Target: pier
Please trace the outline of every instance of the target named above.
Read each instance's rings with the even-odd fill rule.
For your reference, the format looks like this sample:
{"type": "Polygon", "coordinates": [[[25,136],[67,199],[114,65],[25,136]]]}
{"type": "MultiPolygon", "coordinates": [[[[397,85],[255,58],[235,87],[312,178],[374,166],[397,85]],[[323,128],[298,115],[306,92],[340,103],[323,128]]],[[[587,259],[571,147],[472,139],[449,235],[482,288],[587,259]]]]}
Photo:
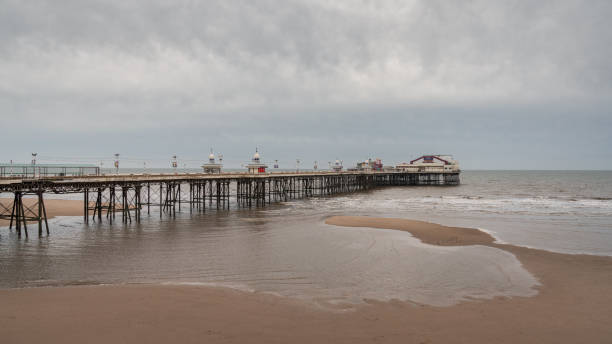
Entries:
{"type": "Polygon", "coordinates": [[[0,179],[0,197],[7,193],[12,201],[0,200],[0,219],[10,219],[9,229],[14,227],[19,237],[23,233],[28,236],[28,223],[37,225],[38,234],[50,233],[44,201],[44,194],[83,194],[83,219],[85,223],[105,221],[112,223],[119,220],[123,223],[140,222],[143,212],[150,215],[152,207],[159,207],[159,217],[173,216],[183,208],[193,211],[205,211],[210,208],[229,209],[232,204],[237,208],[260,207],[268,204],[306,197],[329,196],[387,186],[456,185],[460,183],[459,171],[439,171],[435,172],[407,171],[332,171],[328,172],[279,172],[254,174],[246,173],[234,173],[134,174],[65,176],[5,177],[0,179]],[[35,198],[36,202],[27,206],[23,202],[24,197],[35,198]]]}

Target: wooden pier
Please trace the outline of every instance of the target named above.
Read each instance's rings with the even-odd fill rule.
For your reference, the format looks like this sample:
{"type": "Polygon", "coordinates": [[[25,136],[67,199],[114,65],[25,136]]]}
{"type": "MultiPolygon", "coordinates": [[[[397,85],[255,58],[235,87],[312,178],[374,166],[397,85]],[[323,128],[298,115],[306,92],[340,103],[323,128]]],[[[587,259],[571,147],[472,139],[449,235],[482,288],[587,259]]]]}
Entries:
{"type": "Polygon", "coordinates": [[[43,224],[48,235],[49,230],[43,194],[82,194],[84,198],[83,217],[85,223],[105,220],[111,223],[120,219],[123,223],[140,222],[143,211],[150,215],[152,207],[159,207],[159,216],[175,216],[182,206],[192,211],[204,211],[208,208],[230,208],[232,203],[237,207],[258,207],[273,203],[308,197],[336,195],[387,186],[458,185],[460,181],[459,172],[397,172],[350,172],[312,172],[248,174],[244,173],[205,174],[201,173],[177,174],[140,174],[97,176],[18,178],[0,178],[0,198],[4,192],[10,194],[12,202],[0,203],[0,218],[10,220],[10,229],[14,226],[19,237],[23,231],[28,236],[27,223],[37,223],[39,236],[43,234],[43,224]],[[37,201],[28,207],[23,202],[23,196],[35,197],[37,201]]]}

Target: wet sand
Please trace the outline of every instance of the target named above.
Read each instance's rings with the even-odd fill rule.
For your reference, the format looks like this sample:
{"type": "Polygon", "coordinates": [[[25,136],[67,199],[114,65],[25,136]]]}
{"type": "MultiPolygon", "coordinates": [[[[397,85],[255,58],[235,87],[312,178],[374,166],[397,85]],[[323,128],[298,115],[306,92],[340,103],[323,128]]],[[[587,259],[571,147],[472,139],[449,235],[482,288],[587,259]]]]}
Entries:
{"type": "Polygon", "coordinates": [[[429,245],[484,245],[512,252],[542,284],[536,296],[470,301],[447,307],[436,307],[398,301],[388,302],[370,301],[350,311],[322,309],[308,303],[272,295],[198,286],[130,285],[16,289],[0,290],[0,337],[6,343],[28,343],[36,341],[72,343],[83,342],[106,343],[142,342],[163,343],[169,342],[252,343],[303,343],[322,342],[345,343],[574,343],[612,342],[612,257],[569,255],[494,243],[492,236],[474,229],[447,227],[411,220],[362,217],[331,217],[326,222],[334,225],[384,228],[407,231],[429,245]]]}
{"type": "MultiPolygon", "coordinates": [[[[83,201],[73,200],[44,199],[44,202],[46,209],[48,219],[58,216],[83,216],[83,201]]],[[[33,198],[23,198],[24,206],[30,207],[37,204],[37,199],[33,198]]],[[[4,205],[10,208],[12,205],[13,200],[6,198],[0,198],[0,202],[4,205]]],[[[9,226],[10,220],[0,219],[0,226],[9,226]]],[[[37,211],[37,207],[33,210],[37,211]]]]}
{"type": "Polygon", "coordinates": [[[393,218],[382,218],[359,216],[334,216],[325,221],[326,224],[351,227],[364,227],[401,230],[409,232],[414,236],[424,243],[433,245],[446,246],[486,245],[490,246],[496,240],[490,235],[477,229],[456,227],[449,227],[421,221],[393,218]]]}

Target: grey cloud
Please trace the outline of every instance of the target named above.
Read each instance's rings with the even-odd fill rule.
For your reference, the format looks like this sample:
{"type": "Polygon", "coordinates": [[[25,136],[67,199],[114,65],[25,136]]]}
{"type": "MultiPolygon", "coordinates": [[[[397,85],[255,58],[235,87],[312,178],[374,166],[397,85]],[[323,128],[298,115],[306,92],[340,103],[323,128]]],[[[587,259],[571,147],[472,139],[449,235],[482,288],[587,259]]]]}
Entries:
{"type": "MultiPolygon", "coordinates": [[[[605,157],[611,152],[600,145],[610,142],[602,130],[609,128],[612,81],[612,31],[607,28],[612,6],[608,1],[355,1],[15,1],[0,1],[0,117],[4,126],[16,129],[0,139],[9,142],[34,127],[42,137],[82,138],[82,131],[124,142],[122,135],[162,137],[169,142],[177,132],[198,145],[208,145],[205,141],[230,142],[230,151],[264,142],[267,147],[284,146],[307,156],[306,147],[324,151],[324,144],[350,147],[329,155],[361,156],[394,144],[409,144],[411,150],[458,150],[475,168],[481,165],[475,155],[482,156],[483,144],[498,139],[498,149],[519,161],[530,146],[539,145],[553,157],[551,140],[563,145],[563,138],[576,136],[574,152],[595,150],[605,157]],[[568,129],[588,115],[598,127],[573,132],[568,129]]],[[[76,150],[57,139],[57,150],[76,150]]],[[[390,158],[401,160],[401,150],[389,151],[390,158]]],[[[142,139],[138,151],[147,152],[146,139],[142,139]]],[[[172,150],[190,150],[177,143],[172,150]]],[[[0,160],[14,156],[2,151],[0,160]]],[[[503,165],[501,158],[491,158],[499,166],[503,165]]],[[[162,142],[150,144],[162,151],[162,142]]]]}

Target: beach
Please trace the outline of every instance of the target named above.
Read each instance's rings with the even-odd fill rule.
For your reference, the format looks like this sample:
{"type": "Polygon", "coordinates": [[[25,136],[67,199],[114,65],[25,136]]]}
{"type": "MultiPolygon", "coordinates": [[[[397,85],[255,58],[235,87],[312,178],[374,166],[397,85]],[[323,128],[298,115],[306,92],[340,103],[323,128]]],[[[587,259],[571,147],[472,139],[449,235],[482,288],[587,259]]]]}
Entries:
{"type": "MultiPolygon", "coordinates": [[[[444,246],[480,245],[512,253],[540,283],[537,294],[531,297],[498,297],[487,300],[467,300],[451,306],[441,307],[396,300],[386,302],[367,300],[362,304],[348,308],[328,309],[303,300],[271,294],[197,285],[132,284],[0,289],[0,337],[11,343],[26,343],[38,341],[71,343],[82,342],[102,343],[143,341],[157,343],[172,341],[186,342],[237,343],[325,342],[344,343],[380,342],[385,343],[458,343],[549,343],[604,342],[612,338],[612,292],[612,258],[592,255],[571,255],[496,243],[492,236],[476,229],[442,226],[425,222],[394,218],[335,216],[324,220],[329,225],[406,231],[427,245],[444,246]]],[[[50,215],[78,215],[68,210],[81,212],[80,202],[57,201],[58,208],[48,207],[50,215]]]]}

